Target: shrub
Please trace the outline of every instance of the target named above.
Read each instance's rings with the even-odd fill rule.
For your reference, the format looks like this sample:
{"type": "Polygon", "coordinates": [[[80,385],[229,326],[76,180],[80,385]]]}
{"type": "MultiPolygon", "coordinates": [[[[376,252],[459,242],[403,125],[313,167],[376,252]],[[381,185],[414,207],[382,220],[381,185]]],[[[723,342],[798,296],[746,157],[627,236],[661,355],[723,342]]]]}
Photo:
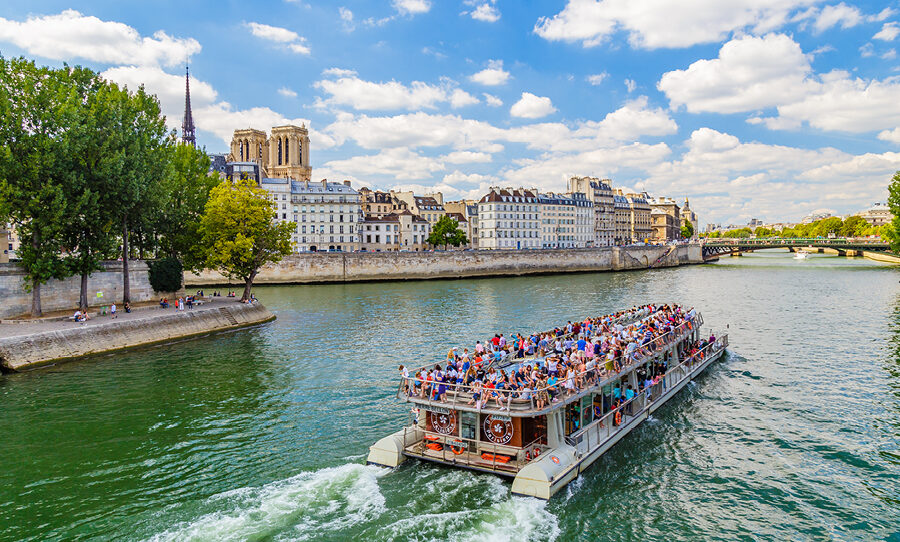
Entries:
{"type": "Polygon", "coordinates": [[[149,281],[155,292],[175,292],[181,289],[183,282],[183,267],[181,263],[178,259],[170,257],[149,262],[149,281]]]}

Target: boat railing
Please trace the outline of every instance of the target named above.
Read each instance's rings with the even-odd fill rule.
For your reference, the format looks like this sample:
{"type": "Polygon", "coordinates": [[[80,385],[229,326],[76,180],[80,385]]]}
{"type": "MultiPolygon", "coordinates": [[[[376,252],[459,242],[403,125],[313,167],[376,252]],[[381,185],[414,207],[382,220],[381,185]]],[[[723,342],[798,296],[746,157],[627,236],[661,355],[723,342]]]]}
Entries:
{"type": "Polygon", "coordinates": [[[575,448],[582,455],[589,453],[594,447],[613,436],[624,428],[633,417],[640,415],[656,398],[661,396],[669,389],[677,385],[687,378],[693,368],[709,356],[718,354],[728,346],[728,336],[724,335],[698,351],[667,371],[657,383],[636,393],[633,398],[595,419],[579,431],[565,437],[565,442],[575,448]]]}
{"type": "MultiPolygon", "coordinates": [[[[645,306],[637,310],[638,314],[631,314],[623,315],[615,319],[611,324],[628,324],[642,320],[656,314],[656,312],[648,312],[645,306]]],[[[511,362],[522,360],[532,360],[542,357],[537,354],[531,354],[521,358],[515,358],[515,351],[508,351],[501,359],[496,361],[492,360],[486,362],[485,367],[489,367],[495,364],[502,366],[511,362]]],[[[409,368],[408,372],[412,374],[419,371],[428,370],[436,364],[441,364],[445,362],[436,362],[434,363],[428,363],[415,368],[409,368]]],[[[581,334],[572,332],[552,337],[555,339],[575,338],[581,334]]],[[[552,333],[554,330],[548,330],[536,334],[540,336],[552,333]]],[[[486,345],[485,350],[485,354],[494,354],[486,345]]]]}
{"type": "Polygon", "coordinates": [[[540,441],[546,437],[540,436],[522,446],[505,445],[453,435],[449,435],[423,429],[419,426],[407,426],[404,430],[404,442],[408,442],[407,433],[414,430],[422,433],[422,439],[406,447],[407,451],[428,458],[439,459],[443,462],[461,464],[507,474],[515,473],[531,460],[550,448],[540,441]],[[427,448],[430,443],[440,444],[441,450],[427,448]],[[481,454],[489,454],[487,459],[481,454]],[[535,450],[539,453],[533,456],[535,450]],[[506,462],[501,459],[508,458],[506,462]]]}
{"type": "MultiPolygon", "coordinates": [[[[398,397],[415,402],[421,402],[442,406],[454,405],[459,407],[463,403],[468,406],[475,406],[477,410],[532,411],[536,409],[535,402],[536,393],[549,392],[554,388],[563,386],[562,379],[554,386],[547,386],[528,392],[528,399],[512,397],[522,392],[506,391],[502,389],[478,388],[471,385],[451,383],[444,384],[447,389],[444,401],[436,401],[429,397],[412,395],[407,391],[411,383],[417,383],[423,387],[429,383],[426,379],[411,377],[401,380],[398,397]],[[492,409],[488,405],[489,401],[497,402],[491,393],[496,393],[502,406],[492,409]],[[477,388],[481,393],[480,409],[474,400],[473,395],[477,388]]],[[[703,321],[701,313],[696,313],[694,317],[680,324],[675,328],[643,345],[638,349],[649,349],[649,355],[654,356],[661,348],[681,341],[702,325],[703,321]]],[[[583,389],[592,389],[628,372],[630,367],[646,358],[646,356],[629,360],[624,352],[619,358],[621,370],[607,375],[605,379],[583,389]]],[[[575,376],[582,377],[589,371],[585,370],[575,376]]],[[[431,382],[432,387],[440,383],[431,382]]],[[[430,390],[428,396],[434,396],[430,390]]]]}

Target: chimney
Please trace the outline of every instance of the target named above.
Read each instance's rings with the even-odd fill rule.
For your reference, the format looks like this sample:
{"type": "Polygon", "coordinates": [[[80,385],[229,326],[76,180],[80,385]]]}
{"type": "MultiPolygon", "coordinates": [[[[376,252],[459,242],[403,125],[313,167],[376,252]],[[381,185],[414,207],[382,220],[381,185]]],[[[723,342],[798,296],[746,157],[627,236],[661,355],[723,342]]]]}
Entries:
{"type": "Polygon", "coordinates": [[[348,187],[352,186],[351,185],[351,181],[345,179],[343,182],[344,185],[348,187]]]}

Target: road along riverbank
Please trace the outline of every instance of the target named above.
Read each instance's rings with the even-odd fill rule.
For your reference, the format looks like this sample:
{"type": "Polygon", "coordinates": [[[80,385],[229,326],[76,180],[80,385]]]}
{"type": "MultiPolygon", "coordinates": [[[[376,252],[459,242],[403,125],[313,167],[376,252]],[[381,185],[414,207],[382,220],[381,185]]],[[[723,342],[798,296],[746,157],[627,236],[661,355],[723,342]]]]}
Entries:
{"type": "MultiPolygon", "coordinates": [[[[255,280],[255,284],[295,284],[428,279],[497,276],[603,271],[633,270],[704,263],[700,245],[680,245],[676,246],[653,246],[609,247],[589,249],[525,250],[489,250],[426,252],[326,253],[305,253],[288,256],[277,264],[264,266],[255,280]]],[[[234,283],[217,272],[208,270],[197,274],[185,273],[186,286],[209,285],[222,285],[234,283]]]]}
{"type": "Polygon", "coordinates": [[[0,326],[0,372],[16,372],[88,355],[176,340],[255,325],[274,320],[276,316],[259,303],[251,304],[240,303],[232,298],[213,298],[212,300],[192,309],[180,311],[174,309],[146,308],[135,310],[128,314],[121,312],[117,318],[99,316],[84,323],[77,323],[65,318],[46,321],[27,321],[23,323],[5,323],[0,326]]]}

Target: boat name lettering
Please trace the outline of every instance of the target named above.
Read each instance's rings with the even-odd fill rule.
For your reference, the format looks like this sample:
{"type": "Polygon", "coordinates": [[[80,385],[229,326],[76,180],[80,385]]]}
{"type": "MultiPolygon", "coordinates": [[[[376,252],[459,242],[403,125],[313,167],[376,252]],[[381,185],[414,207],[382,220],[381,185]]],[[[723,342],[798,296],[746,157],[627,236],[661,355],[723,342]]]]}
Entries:
{"type": "Polygon", "coordinates": [[[450,409],[440,407],[432,406],[426,406],[425,408],[426,410],[434,413],[443,414],[450,414],[450,409]]]}

